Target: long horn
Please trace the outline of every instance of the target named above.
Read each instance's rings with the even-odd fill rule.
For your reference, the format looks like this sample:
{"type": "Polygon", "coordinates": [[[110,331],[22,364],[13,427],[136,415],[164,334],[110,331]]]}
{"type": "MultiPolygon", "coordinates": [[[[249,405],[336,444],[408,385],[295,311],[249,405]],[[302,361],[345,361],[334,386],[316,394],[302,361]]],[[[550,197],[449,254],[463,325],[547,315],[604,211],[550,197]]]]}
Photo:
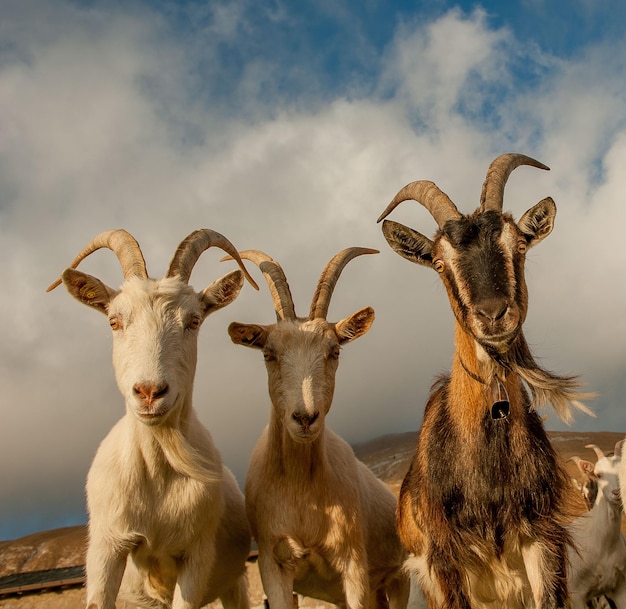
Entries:
{"type": "MultiPolygon", "coordinates": [[[[121,265],[125,281],[134,276],[142,278],[147,278],[147,271],[145,261],[138,243],[132,235],[123,229],[117,229],[103,232],[96,236],[77,256],[69,267],[75,269],[81,261],[95,251],[102,248],[107,248],[113,251],[116,255],[121,265]]],[[[47,288],[48,293],[62,283],[60,278],[47,288]]]]}
{"type": "MultiPolygon", "coordinates": [[[[284,319],[296,319],[295,309],[293,300],[287,280],[283,270],[279,263],[263,252],[258,250],[246,250],[239,253],[240,257],[244,259],[249,260],[258,266],[262,272],[267,282],[273,302],[278,322],[284,319]]],[[[230,255],[221,260],[232,259],[230,255]]]]}
{"type": "Polygon", "coordinates": [[[459,219],[461,215],[450,198],[431,181],[423,180],[413,182],[402,188],[379,217],[377,222],[379,222],[389,215],[401,202],[408,200],[415,200],[424,206],[431,214],[441,229],[448,219],[459,219]]]}
{"type": "Polygon", "coordinates": [[[358,256],[365,254],[378,254],[379,250],[359,247],[351,247],[341,251],[331,259],[324,269],[319,279],[312,301],[309,317],[310,320],[317,319],[326,319],[331,297],[338,279],[343,269],[349,261],[358,256]]]}
{"type": "Polygon", "coordinates": [[[624,440],[620,440],[616,442],[614,449],[614,456],[621,459],[624,440]]]}
{"type": "Polygon", "coordinates": [[[594,444],[589,444],[584,447],[586,448],[590,448],[594,450],[598,459],[601,459],[605,457],[605,455],[601,448],[594,444]]]}
{"type": "Polygon", "coordinates": [[[480,203],[481,211],[485,211],[492,210],[501,212],[503,205],[504,188],[509,176],[513,170],[522,165],[527,165],[549,171],[549,167],[538,161],[525,155],[516,153],[508,153],[498,156],[490,165],[482,189],[480,203]]]}
{"type": "Polygon", "coordinates": [[[179,276],[183,282],[188,283],[192,271],[201,254],[212,246],[218,247],[227,253],[236,261],[243,272],[246,278],[253,287],[258,290],[258,286],[245,267],[236,249],[228,239],[219,233],[210,229],[199,229],[189,234],[179,245],[170,263],[166,277],[179,276]]]}

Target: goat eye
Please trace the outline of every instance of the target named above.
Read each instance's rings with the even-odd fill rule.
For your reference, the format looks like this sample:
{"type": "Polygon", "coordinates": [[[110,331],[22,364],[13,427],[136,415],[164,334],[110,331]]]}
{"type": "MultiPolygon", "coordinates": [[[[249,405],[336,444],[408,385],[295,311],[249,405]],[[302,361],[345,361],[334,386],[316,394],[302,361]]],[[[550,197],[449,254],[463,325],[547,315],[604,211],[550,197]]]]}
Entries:
{"type": "Polygon", "coordinates": [[[527,241],[519,241],[517,245],[517,249],[518,253],[523,254],[525,254],[527,250],[528,246],[526,242],[527,241]]]}
{"type": "Polygon", "coordinates": [[[442,260],[438,259],[434,261],[433,266],[435,270],[439,273],[441,273],[445,270],[445,265],[442,260]]]}
{"type": "Polygon", "coordinates": [[[335,360],[339,358],[340,353],[340,349],[339,345],[334,345],[331,349],[328,354],[328,359],[333,359],[335,360]]]}
{"type": "Polygon", "coordinates": [[[122,324],[120,318],[116,316],[109,318],[109,321],[111,329],[115,331],[116,330],[122,329],[122,324]]]}
{"type": "Polygon", "coordinates": [[[270,362],[278,360],[277,359],[276,353],[272,350],[268,349],[264,349],[263,351],[263,355],[266,362],[270,362]]]}
{"type": "Polygon", "coordinates": [[[188,329],[195,330],[199,328],[201,323],[200,317],[196,315],[193,315],[189,320],[187,326],[188,329]]]}

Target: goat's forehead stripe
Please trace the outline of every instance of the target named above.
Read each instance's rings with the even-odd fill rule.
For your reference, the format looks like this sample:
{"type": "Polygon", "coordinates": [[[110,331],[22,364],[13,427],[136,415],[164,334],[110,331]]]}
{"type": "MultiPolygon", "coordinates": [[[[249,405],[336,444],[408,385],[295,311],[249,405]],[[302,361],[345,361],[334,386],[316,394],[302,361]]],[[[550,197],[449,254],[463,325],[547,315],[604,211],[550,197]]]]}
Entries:
{"type": "Polygon", "coordinates": [[[438,254],[445,262],[450,261],[454,263],[456,256],[456,250],[445,236],[442,236],[437,243],[437,248],[436,255],[438,254]]]}
{"type": "Polygon", "coordinates": [[[516,246],[519,232],[518,230],[512,221],[504,222],[500,238],[504,246],[506,246],[510,249],[512,249],[516,246]]]}

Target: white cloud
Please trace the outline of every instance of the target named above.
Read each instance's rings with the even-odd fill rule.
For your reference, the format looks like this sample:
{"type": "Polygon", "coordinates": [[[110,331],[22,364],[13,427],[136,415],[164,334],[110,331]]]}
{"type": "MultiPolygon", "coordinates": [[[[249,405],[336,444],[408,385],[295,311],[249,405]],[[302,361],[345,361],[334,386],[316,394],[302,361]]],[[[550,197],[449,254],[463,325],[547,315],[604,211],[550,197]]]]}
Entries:
{"type": "MultiPolygon", "coordinates": [[[[40,11],[12,15],[21,37],[12,39],[17,51],[0,66],[0,254],[2,258],[0,312],[5,321],[0,350],[3,422],[0,441],[6,453],[19,456],[0,464],[4,495],[50,492],[50,512],[54,511],[50,480],[67,485],[73,507],[82,500],[82,479],[99,441],[123,411],[110,363],[110,337],[105,318],[76,303],[61,288],[48,295],[43,290],[99,231],[121,226],[140,241],[151,275],[161,275],[180,239],[202,225],[222,232],[239,247],[263,249],[283,264],[300,314],[306,313],[319,272],[334,253],[350,245],[380,248],[381,254],[355,260],[346,268],[335,292],[329,318],[339,319],[369,304],[378,314],[372,332],[344,349],[329,425],[352,441],[417,427],[432,378],[449,367],[454,325],[447,298],[436,274],[398,258],[385,243],[375,219],[398,189],[413,179],[434,179],[466,213],[476,208],[487,165],[495,155],[514,149],[552,165],[551,173],[521,167],[510,178],[504,204],[518,217],[543,196],[554,196],[559,209],[555,232],[528,257],[531,312],[526,330],[538,353],[556,371],[584,373],[588,383],[616,383],[624,353],[624,291],[620,284],[624,253],[619,234],[626,208],[622,202],[626,131],[621,121],[624,80],[619,65],[599,61],[600,51],[569,64],[550,66],[550,82],[516,96],[503,52],[516,47],[509,31],[489,29],[480,10],[466,17],[455,10],[435,22],[400,28],[379,76],[379,97],[344,99],[275,107],[270,118],[224,117],[188,92],[190,59],[160,19],[148,12],[101,14],[59,3],[53,13],[32,2],[40,11]],[[491,131],[476,113],[482,102],[473,78],[485,84],[485,96],[504,84],[510,102],[499,109],[507,136],[491,131]],[[591,164],[603,168],[599,173],[585,170],[591,164]],[[476,101],[464,102],[468,89],[476,101]]],[[[202,329],[195,404],[227,461],[242,480],[251,448],[270,412],[261,355],[230,344],[225,327],[233,320],[269,323],[275,318],[265,284],[257,294],[247,286],[235,303],[209,318],[202,329]]],[[[116,287],[122,280],[112,253],[98,252],[80,266],[116,287]]],[[[211,251],[201,258],[190,282],[199,290],[229,268],[211,251]]],[[[393,217],[427,234],[436,226],[420,205],[407,203],[393,217]]],[[[222,13],[225,38],[237,30],[237,15],[222,13]]],[[[617,410],[605,404],[603,414],[615,429],[617,410]]],[[[208,58],[212,51],[208,36],[202,41],[208,58]]]]}

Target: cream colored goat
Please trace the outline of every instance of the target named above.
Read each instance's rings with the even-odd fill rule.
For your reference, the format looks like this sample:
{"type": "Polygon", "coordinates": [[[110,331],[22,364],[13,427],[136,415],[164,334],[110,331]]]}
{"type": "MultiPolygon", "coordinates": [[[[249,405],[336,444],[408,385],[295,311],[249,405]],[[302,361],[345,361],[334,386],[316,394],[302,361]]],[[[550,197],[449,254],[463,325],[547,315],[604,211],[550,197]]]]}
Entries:
{"type": "Polygon", "coordinates": [[[243,273],[236,269],[197,294],[188,284],[191,271],[202,252],[215,245],[237,258],[239,266],[248,275],[233,245],[220,234],[207,229],[193,232],[179,245],[164,279],[155,280],[148,278],[143,256],[135,239],[124,230],[110,231],[97,236],[62,274],[62,281],[73,297],[107,315],[113,334],[113,362],[118,386],[126,402],[126,413],[101,443],[90,469],[87,482],[89,534],[87,565],[87,609],[114,609],[117,596],[141,607],[195,609],[219,597],[226,609],[248,609],[246,562],[251,540],[242,494],[231,472],[224,466],[208,430],[200,423],[192,407],[192,394],[197,355],[197,336],[200,325],[210,313],[233,302],[243,285],[243,273]],[[103,246],[114,251],[122,265],[125,281],[117,292],[99,280],[75,269],[82,259],[103,246]]]}
{"type": "Polygon", "coordinates": [[[241,257],[252,261],[259,266],[268,283],[277,315],[277,323],[270,325],[231,323],[229,333],[234,343],[262,350],[266,363],[272,407],[269,423],[253,451],[246,481],[246,506],[253,534],[258,543],[260,574],[271,609],[292,609],[292,591],[352,609],[406,607],[409,590],[408,578],[401,569],[405,554],[395,530],[395,497],[384,483],[356,458],[350,446],[324,424],[331,405],[341,346],[365,334],[374,321],[374,309],[367,307],[336,323],[327,322],[326,317],[333,289],[344,266],[355,256],[378,252],[362,248],[349,248],[336,255],[327,265],[320,278],[308,319],[297,318],[288,284],[279,264],[260,251],[241,252],[241,257]]]}
{"type": "Polygon", "coordinates": [[[581,472],[596,484],[597,492],[591,510],[575,520],[570,526],[574,544],[569,550],[569,560],[568,583],[572,609],[584,609],[591,600],[603,595],[611,599],[617,608],[626,607],[626,542],[621,531],[623,509],[618,475],[622,460],[622,440],[615,445],[615,454],[607,456],[597,445],[590,444],[585,447],[593,449],[597,457],[596,464],[579,458],[574,459],[581,472]]]}

